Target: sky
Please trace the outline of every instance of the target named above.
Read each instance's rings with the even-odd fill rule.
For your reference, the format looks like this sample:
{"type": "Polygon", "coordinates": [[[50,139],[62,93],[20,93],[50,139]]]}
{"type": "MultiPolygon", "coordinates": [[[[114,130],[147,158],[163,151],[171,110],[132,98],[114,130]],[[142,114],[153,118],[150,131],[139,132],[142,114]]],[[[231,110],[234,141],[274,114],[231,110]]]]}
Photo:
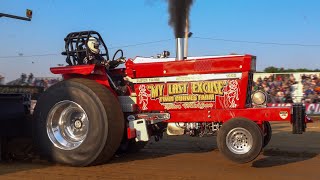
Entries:
{"type": "MultiPolygon", "coordinates": [[[[168,7],[167,0],[69,0],[0,0],[0,12],[15,15],[24,16],[27,8],[33,10],[33,17],[31,22],[5,18],[0,18],[0,75],[5,76],[7,82],[19,77],[21,73],[32,73],[37,77],[53,77],[48,68],[61,64],[65,64],[65,57],[60,54],[64,49],[64,37],[70,32],[88,30],[94,30],[100,33],[109,49],[110,57],[119,48],[123,49],[125,57],[130,58],[137,56],[152,56],[167,50],[171,52],[171,56],[175,56],[175,45],[173,29],[168,25],[168,7]],[[137,45],[143,43],[147,44],[137,45]]],[[[195,0],[190,13],[190,31],[194,33],[189,42],[189,56],[218,55],[227,55],[231,53],[244,54],[249,54],[257,56],[257,70],[262,71],[265,67],[272,66],[290,68],[306,68],[313,69],[320,68],[320,32],[320,1],[314,0],[259,0],[226,0],[222,1],[210,0],[195,0]]]]}

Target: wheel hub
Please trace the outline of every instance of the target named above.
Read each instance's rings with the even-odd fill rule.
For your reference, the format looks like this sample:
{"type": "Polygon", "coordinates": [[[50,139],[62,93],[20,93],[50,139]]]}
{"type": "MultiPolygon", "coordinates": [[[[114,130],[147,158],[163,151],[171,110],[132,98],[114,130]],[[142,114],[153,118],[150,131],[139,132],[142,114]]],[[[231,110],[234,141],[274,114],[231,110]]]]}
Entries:
{"type": "Polygon", "coordinates": [[[227,134],[226,143],[229,150],[236,154],[244,154],[248,152],[249,152],[252,147],[253,143],[253,138],[250,132],[247,130],[243,128],[234,128],[227,134]]]}
{"type": "Polygon", "coordinates": [[[76,119],[78,120],[75,120],[74,124],[75,128],[80,129],[82,128],[82,121],[80,119],[76,119]]]}
{"type": "Polygon", "coordinates": [[[57,103],[52,107],[48,115],[47,122],[47,134],[51,142],[57,147],[64,150],[71,150],[76,148],[80,146],[83,142],[88,134],[89,120],[87,115],[83,108],[80,105],[73,101],[66,100],[57,103]]]}

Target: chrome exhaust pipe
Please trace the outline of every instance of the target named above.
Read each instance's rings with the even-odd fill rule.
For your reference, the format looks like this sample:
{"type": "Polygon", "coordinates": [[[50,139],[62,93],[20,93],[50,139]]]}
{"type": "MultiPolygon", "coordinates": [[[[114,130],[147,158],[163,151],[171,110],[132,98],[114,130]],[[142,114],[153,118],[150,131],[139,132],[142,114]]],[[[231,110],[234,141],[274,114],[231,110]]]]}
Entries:
{"type": "Polygon", "coordinates": [[[184,47],[185,49],[184,45],[185,39],[183,38],[176,38],[176,59],[177,61],[182,60],[184,60],[184,54],[185,56],[184,51],[184,47]]]}

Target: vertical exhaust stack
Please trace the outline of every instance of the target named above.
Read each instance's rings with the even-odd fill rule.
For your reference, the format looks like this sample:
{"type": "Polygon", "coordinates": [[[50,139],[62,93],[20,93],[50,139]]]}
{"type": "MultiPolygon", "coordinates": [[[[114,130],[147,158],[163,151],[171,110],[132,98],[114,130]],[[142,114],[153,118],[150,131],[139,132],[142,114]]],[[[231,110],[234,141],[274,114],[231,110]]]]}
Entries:
{"type": "Polygon", "coordinates": [[[182,60],[184,60],[185,54],[184,49],[185,51],[185,38],[176,38],[176,59],[177,61],[182,60]]]}
{"type": "Polygon", "coordinates": [[[183,59],[187,59],[188,57],[188,38],[187,35],[184,39],[184,52],[183,59]]]}
{"type": "Polygon", "coordinates": [[[184,37],[188,38],[189,24],[189,14],[190,8],[193,2],[193,0],[167,0],[168,2],[168,11],[170,15],[169,20],[169,25],[173,28],[176,39],[176,60],[182,60],[186,59],[188,51],[187,52],[188,47],[188,43],[185,39],[184,37]]]}
{"type": "Polygon", "coordinates": [[[186,19],[185,34],[184,49],[184,59],[187,59],[188,55],[188,45],[189,31],[189,25],[188,18],[186,19]]]}

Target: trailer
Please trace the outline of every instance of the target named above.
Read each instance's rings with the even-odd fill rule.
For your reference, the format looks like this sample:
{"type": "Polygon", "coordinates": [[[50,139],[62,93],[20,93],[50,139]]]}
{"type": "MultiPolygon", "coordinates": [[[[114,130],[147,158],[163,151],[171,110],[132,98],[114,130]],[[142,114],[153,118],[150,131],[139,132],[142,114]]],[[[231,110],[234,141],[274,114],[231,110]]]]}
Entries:
{"type": "Polygon", "coordinates": [[[0,129],[0,160],[24,159],[32,153],[32,146],[31,142],[32,138],[32,123],[33,117],[32,115],[34,107],[39,96],[44,90],[44,88],[36,86],[10,85],[0,85],[0,120],[1,124],[0,129]]]}

